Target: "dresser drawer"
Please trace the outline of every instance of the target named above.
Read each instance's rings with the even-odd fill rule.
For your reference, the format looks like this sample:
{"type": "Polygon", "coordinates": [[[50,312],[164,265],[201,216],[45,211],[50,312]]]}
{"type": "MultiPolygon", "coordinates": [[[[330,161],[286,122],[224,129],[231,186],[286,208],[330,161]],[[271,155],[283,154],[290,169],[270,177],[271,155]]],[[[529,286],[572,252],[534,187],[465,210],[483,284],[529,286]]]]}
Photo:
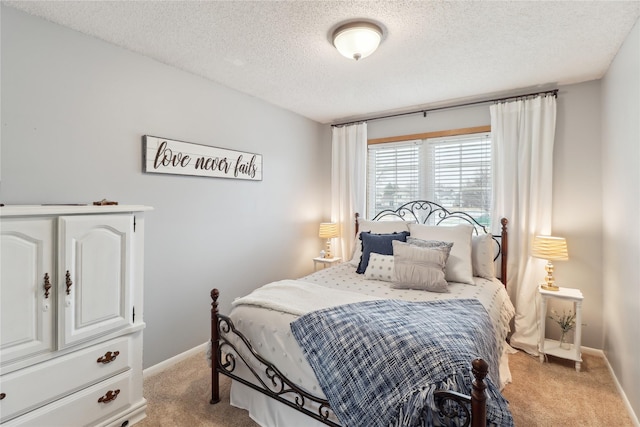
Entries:
{"type": "Polygon", "coordinates": [[[59,427],[93,426],[100,423],[100,421],[125,410],[131,405],[131,377],[130,372],[125,372],[94,385],[22,416],[14,419],[3,425],[3,427],[12,427],[16,426],[25,427],[59,427]]]}
{"type": "Polygon", "coordinates": [[[122,337],[100,344],[10,373],[0,377],[0,392],[5,394],[4,399],[0,400],[0,422],[4,422],[26,412],[37,408],[120,373],[131,369],[131,343],[129,337],[122,337]]]}

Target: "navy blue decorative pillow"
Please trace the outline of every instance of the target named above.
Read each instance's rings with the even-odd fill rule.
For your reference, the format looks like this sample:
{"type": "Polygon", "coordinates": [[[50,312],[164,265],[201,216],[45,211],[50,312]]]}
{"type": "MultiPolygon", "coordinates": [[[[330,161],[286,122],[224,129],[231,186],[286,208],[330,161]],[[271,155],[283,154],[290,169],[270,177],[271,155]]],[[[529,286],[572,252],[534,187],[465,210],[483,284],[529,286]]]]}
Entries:
{"type": "Polygon", "coordinates": [[[395,232],[391,234],[376,234],[369,232],[360,232],[360,238],[362,241],[362,255],[356,272],[361,275],[366,271],[371,253],[378,253],[384,255],[393,255],[393,249],[392,242],[395,240],[405,242],[410,233],[405,231],[401,232],[395,232]]]}

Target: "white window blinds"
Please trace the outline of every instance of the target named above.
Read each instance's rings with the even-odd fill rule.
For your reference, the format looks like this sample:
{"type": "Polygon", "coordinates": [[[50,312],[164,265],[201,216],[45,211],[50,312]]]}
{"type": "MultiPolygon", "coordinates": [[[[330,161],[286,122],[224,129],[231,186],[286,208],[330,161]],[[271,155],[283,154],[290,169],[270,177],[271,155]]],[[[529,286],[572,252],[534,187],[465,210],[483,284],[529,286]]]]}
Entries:
{"type": "Polygon", "coordinates": [[[367,181],[368,193],[367,201],[369,217],[382,210],[396,207],[406,202],[420,198],[421,190],[421,177],[420,179],[422,141],[416,140],[397,143],[389,143],[369,145],[368,150],[368,161],[367,165],[368,175],[367,181]]]}
{"type": "Polygon", "coordinates": [[[422,199],[433,201],[453,211],[462,211],[471,215],[482,224],[488,225],[491,200],[491,146],[490,133],[476,134],[393,143],[374,144],[369,146],[368,167],[368,216],[372,217],[382,209],[395,208],[408,201],[422,199]]]}

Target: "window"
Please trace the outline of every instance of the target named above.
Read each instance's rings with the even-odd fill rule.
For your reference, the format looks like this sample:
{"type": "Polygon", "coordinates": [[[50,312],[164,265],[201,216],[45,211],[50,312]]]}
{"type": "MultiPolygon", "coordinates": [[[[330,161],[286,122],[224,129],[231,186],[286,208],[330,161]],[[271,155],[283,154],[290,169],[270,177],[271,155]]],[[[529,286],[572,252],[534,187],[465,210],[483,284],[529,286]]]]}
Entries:
{"type": "Polygon", "coordinates": [[[424,199],[436,202],[449,210],[466,212],[483,225],[488,225],[491,205],[491,147],[490,132],[472,134],[420,139],[408,141],[370,144],[368,150],[367,205],[369,218],[384,209],[395,208],[406,202],[419,199],[424,199]]]}

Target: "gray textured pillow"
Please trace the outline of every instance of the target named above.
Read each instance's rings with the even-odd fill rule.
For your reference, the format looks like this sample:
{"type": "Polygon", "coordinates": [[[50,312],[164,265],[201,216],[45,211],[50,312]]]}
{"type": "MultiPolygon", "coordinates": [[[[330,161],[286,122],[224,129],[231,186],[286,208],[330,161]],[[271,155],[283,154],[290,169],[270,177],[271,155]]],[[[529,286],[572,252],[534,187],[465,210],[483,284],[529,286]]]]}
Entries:
{"type": "Polygon", "coordinates": [[[407,243],[417,246],[425,248],[448,247],[449,249],[449,254],[451,249],[454,244],[453,242],[448,242],[436,240],[425,240],[409,236],[407,239],[407,243]]]}
{"type": "Polygon", "coordinates": [[[460,224],[453,226],[432,226],[420,224],[409,224],[410,236],[425,240],[436,240],[450,242],[454,243],[447,262],[446,271],[446,280],[450,282],[456,282],[474,285],[471,255],[471,238],[473,230],[473,226],[466,224],[460,224]]]}
{"type": "Polygon", "coordinates": [[[433,292],[448,292],[448,284],[445,279],[444,267],[445,267],[451,247],[450,246],[428,247],[425,248],[394,240],[393,244],[395,280],[391,285],[392,288],[425,290],[433,292]]]}

